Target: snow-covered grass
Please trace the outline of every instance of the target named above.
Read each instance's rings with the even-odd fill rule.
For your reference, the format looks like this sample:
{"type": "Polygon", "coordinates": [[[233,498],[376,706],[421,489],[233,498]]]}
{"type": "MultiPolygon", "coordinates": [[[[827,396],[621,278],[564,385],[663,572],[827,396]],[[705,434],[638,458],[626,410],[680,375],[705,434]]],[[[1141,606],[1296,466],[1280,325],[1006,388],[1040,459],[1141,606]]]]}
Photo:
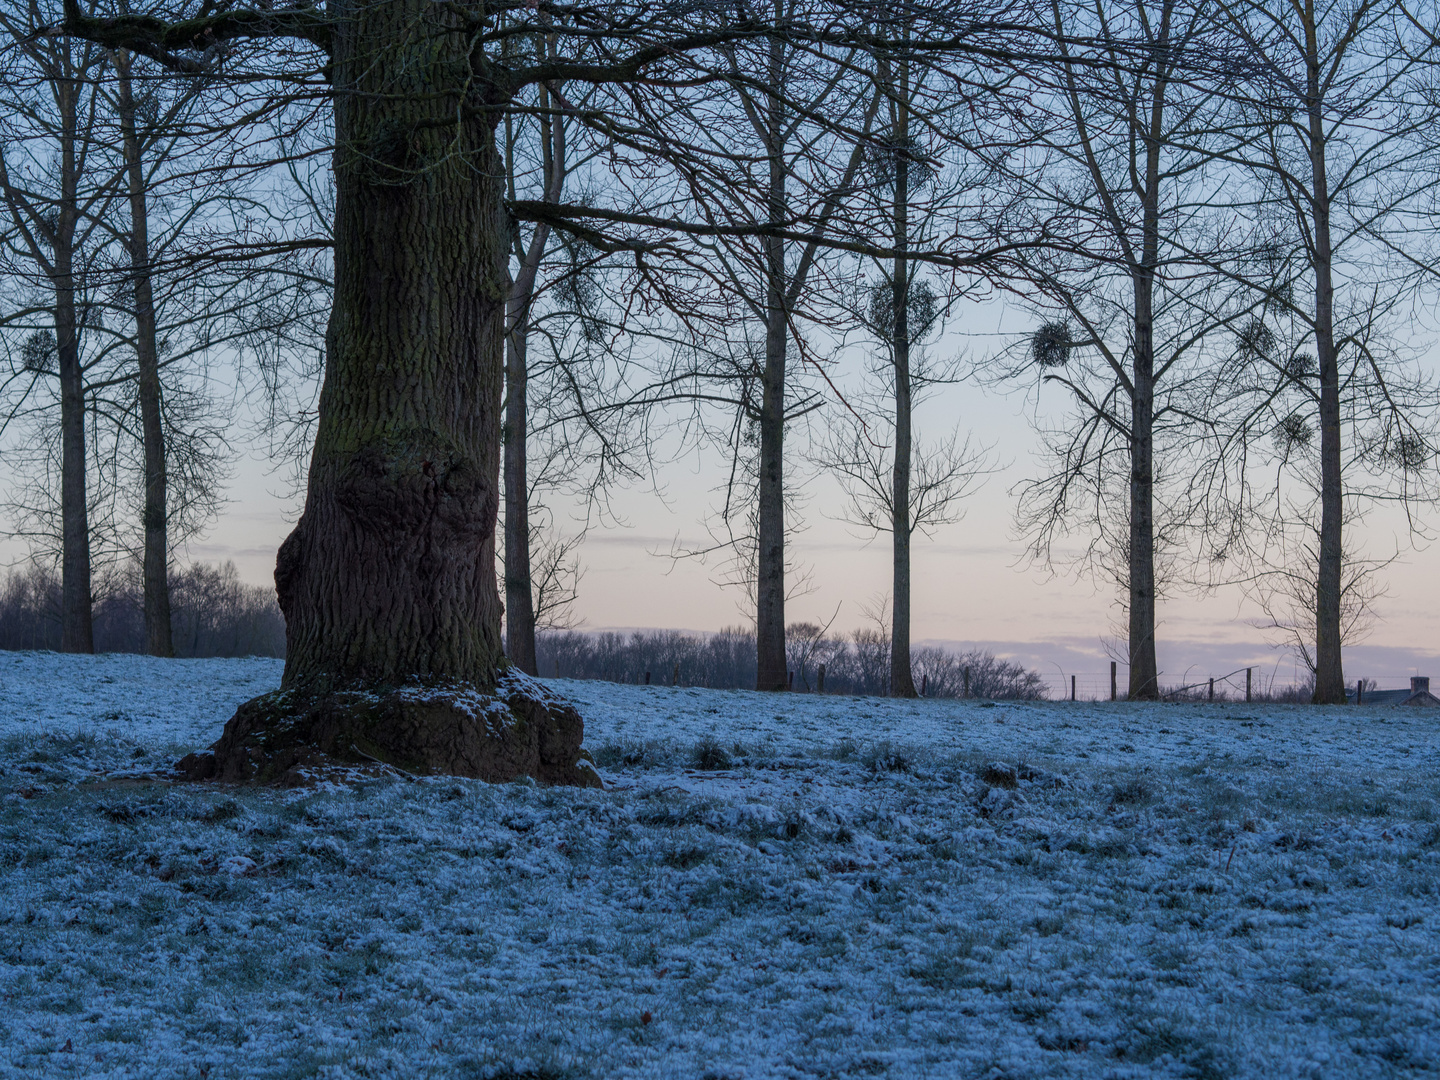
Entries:
{"type": "Polygon", "coordinates": [[[295,792],[152,783],[143,774],[215,737],[235,703],[276,683],[278,663],[0,653],[0,1073],[31,1077],[924,1077],[1400,1077],[1440,1071],[1440,715],[1407,710],[915,702],[555,682],[581,705],[606,792],[397,777],[295,792]]]}

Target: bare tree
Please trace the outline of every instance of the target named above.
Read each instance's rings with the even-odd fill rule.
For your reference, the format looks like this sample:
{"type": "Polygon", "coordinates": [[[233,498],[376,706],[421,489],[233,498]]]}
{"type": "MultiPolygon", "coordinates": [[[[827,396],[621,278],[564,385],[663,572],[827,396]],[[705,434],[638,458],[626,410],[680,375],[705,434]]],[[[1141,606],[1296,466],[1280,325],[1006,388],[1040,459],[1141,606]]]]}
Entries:
{"type": "MultiPolygon", "coordinates": [[[[512,308],[518,321],[508,335],[505,450],[506,544],[501,573],[507,596],[507,656],[519,667],[537,630],[570,629],[582,571],[578,552],[592,523],[610,516],[609,495],[615,485],[641,480],[651,452],[642,435],[652,403],[632,387],[633,352],[653,343],[652,319],[636,318],[615,298],[627,292],[626,277],[602,251],[561,231],[549,248],[536,247],[535,238],[552,230],[541,221],[523,248],[517,240],[516,260],[522,269],[513,287],[529,291],[512,308]],[[567,504],[576,527],[562,527],[553,509],[567,504]],[[528,277],[525,272],[531,258],[538,260],[528,277]]],[[[594,185],[604,143],[571,148],[561,127],[584,100],[558,107],[540,128],[535,179],[548,185],[561,167],[574,184],[594,185]]]]}
{"type": "MultiPolygon", "coordinates": [[[[775,232],[759,238],[754,287],[727,265],[752,316],[764,326],[763,361],[758,372],[759,395],[749,412],[758,430],[755,532],[755,596],[758,690],[786,690],[789,684],[786,642],[786,501],[784,440],[787,423],[809,411],[812,404],[787,386],[787,358],[804,344],[797,334],[797,321],[825,231],[841,202],[849,196],[860,165],[879,96],[862,94],[845,101],[835,80],[804,79],[805,54],[776,33],[765,42],[761,56],[744,57],[739,49],[730,49],[731,81],[745,116],[763,148],[764,221],[775,230],[786,220],[801,161],[815,152],[811,140],[801,138],[803,125],[820,109],[846,116],[860,106],[859,135],[843,173],[830,181],[817,231],[793,266],[787,239],[775,232]],[[756,95],[743,74],[752,64],[766,67],[765,95],[756,95]]],[[[795,15],[796,3],[775,0],[773,17],[777,26],[795,15]]]]}
{"type": "Polygon", "coordinates": [[[62,576],[61,649],[70,652],[93,652],[92,594],[86,416],[87,368],[85,331],[98,312],[94,269],[106,239],[98,224],[113,197],[112,178],[94,140],[99,108],[97,85],[107,57],[95,45],[40,33],[45,19],[39,9],[0,8],[0,24],[8,37],[7,68],[2,75],[9,137],[0,150],[0,189],[9,226],[5,270],[25,294],[4,319],[6,326],[25,335],[8,389],[27,402],[35,382],[54,379],[58,388],[60,470],[59,529],[62,576]]]}
{"type": "MultiPolygon", "coordinates": [[[[506,622],[506,649],[509,660],[527,674],[537,675],[535,652],[537,607],[532,585],[529,485],[527,475],[528,412],[527,407],[527,335],[538,274],[552,227],[547,222],[535,223],[527,242],[518,229],[514,238],[514,257],[518,267],[511,283],[506,312],[506,367],[504,443],[505,532],[504,563],[506,622]]],[[[539,182],[542,200],[553,205],[560,200],[567,171],[565,117],[552,101],[552,96],[563,102],[563,90],[541,83],[536,89],[537,139],[540,149],[539,182]]],[[[507,115],[505,142],[506,170],[511,201],[517,197],[517,135],[513,116],[507,115]]],[[[543,60],[552,43],[549,37],[536,37],[536,49],[543,60]]]]}
{"type": "MultiPolygon", "coordinates": [[[[850,501],[841,519],[873,535],[892,532],[897,515],[892,504],[896,493],[890,456],[894,451],[884,414],[874,414],[868,424],[854,419],[836,425],[815,456],[818,465],[835,474],[850,501]]],[[[908,493],[909,505],[902,517],[911,534],[932,535],[935,528],[961,520],[964,514],[964,500],[977,489],[982,477],[989,472],[989,448],[973,446],[971,440],[956,431],[931,445],[917,444],[908,493]]]]}
{"type": "MultiPolygon", "coordinates": [[[[857,396],[851,399],[856,411],[835,420],[813,456],[817,465],[837,478],[849,501],[840,517],[869,536],[892,534],[892,554],[897,548],[901,554],[893,560],[894,578],[902,584],[908,600],[911,583],[911,556],[916,532],[930,537],[936,528],[962,519],[966,500],[990,470],[988,448],[978,447],[957,431],[928,445],[912,439],[908,448],[913,458],[902,485],[896,483],[895,457],[900,454],[893,397],[888,411],[857,396]],[[895,499],[904,498],[907,504],[897,511],[895,499]],[[904,537],[894,537],[896,528],[906,530],[904,537]]],[[[901,626],[898,606],[883,627],[892,646],[890,693],[896,696],[917,696],[911,669],[907,602],[905,623],[901,626]],[[893,658],[902,645],[905,651],[898,662],[893,658]],[[910,672],[909,693],[902,679],[910,672]],[[892,682],[898,674],[903,682],[892,682]]],[[[912,408],[927,383],[923,366],[911,372],[912,396],[907,404],[912,408]]],[[[915,344],[924,323],[912,306],[910,325],[917,329],[910,343],[915,344]]],[[[886,312],[892,299],[886,282],[875,295],[883,299],[886,312]]]]}
{"type": "MultiPolygon", "coordinates": [[[[585,782],[594,775],[576,766],[581,730],[576,714],[553,710],[518,683],[507,683],[508,701],[536,719],[516,733],[554,726],[544,745],[496,758],[461,727],[474,710],[416,704],[396,687],[416,678],[469,692],[501,689],[500,606],[494,571],[510,215],[559,222],[600,246],[652,261],[683,249],[672,237],[717,235],[711,222],[616,210],[605,229],[599,207],[547,207],[522,199],[507,204],[495,126],[527,86],[591,84],[606,90],[586,123],[604,127],[644,168],[666,173],[698,162],[680,146],[657,147],[628,124],[643,103],[713,79],[718,46],[775,33],[767,21],[730,7],[513,7],[497,10],[402,0],[269,10],[229,8],[170,23],[152,14],[90,17],[68,0],[64,30],[111,47],[127,46],[180,70],[197,64],[196,45],[223,50],[230,41],[260,38],[272,41],[271,70],[323,69],[336,120],[335,292],[305,510],[277,558],[276,584],[288,627],[283,693],[246,705],[228,727],[211,767],[236,778],[281,772],[315,753],[353,755],[352,745],[438,771],[527,770],[549,780],[585,782]],[[538,30],[556,36],[549,58],[507,58],[500,43],[538,30]],[[380,693],[357,713],[356,686],[380,693]],[[400,721],[379,733],[374,710],[400,721]],[[416,723],[452,731],[416,738],[416,723]]],[[[785,35],[815,43],[814,57],[874,38],[848,10],[827,8],[796,14],[785,35]]],[[[978,48],[976,13],[944,6],[906,14],[935,53],[978,48]]],[[[987,11],[983,33],[1012,38],[1023,30],[987,11]]],[[[809,239],[810,223],[791,219],[784,230],[809,239]]]]}
{"type": "MultiPolygon", "coordinates": [[[[1255,625],[1273,635],[1276,644],[1289,650],[1313,679],[1317,672],[1315,585],[1317,573],[1319,538],[1310,519],[1292,519],[1283,523],[1271,523],[1279,526],[1269,544],[1273,566],[1261,570],[1247,586],[1264,615],[1255,625]]],[[[1385,594],[1378,573],[1395,560],[1360,559],[1347,551],[1341,588],[1340,636],[1344,645],[1353,645],[1368,635],[1377,617],[1376,603],[1385,594]]]]}
{"type": "Polygon", "coordinates": [[[1031,291],[1025,298],[1043,322],[1001,367],[1002,378],[1035,377],[1066,392],[1075,413],[1041,430],[1053,468],[1020,488],[1019,519],[1035,558],[1049,565],[1056,536],[1076,528],[1090,537],[1083,563],[1115,577],[1125,609],[1130,700],[1155,700],[1159,695],[1156,650],[1156,604],[1163,584],[1160,566],[1185,541],[1184,462],[1194,443],[1205,439],[1205,417],[1193,410],[1194,386],[1207,369],[1206,342],[1236,317],[1228,281],[1205,260],[1226,257],[1224,217],[1211,206],[1225,173],[1220,160],[1237,140],[1224,131],[1224,57],[1209,6],[1187,0],[1120,0],[1051,7],[1064,61],[1057,84],[1022,120],[1017,134],[1032,152],[1003,159],[1000,166],[1029,192],[1037,226],[1064,229],[1056,245],[1021,253],[1022,274],[1031,291]]]}
{"type": "Polygon", "coordinates": [[[584,540],[584,533],[561,533],[546,521],[538,532],[538,542],[533,545],[531,556],[531,580],[533,584],[535,626],[540,631],[560,631],[572,629],[581,624],[572,607],[578,598],[578,587],[584,571],[577,551],[584,540]]]}
{"type": "MultiPolygon", "coordinates": [[[[711,168],[688,167],[681,189],[666,196],[686,199],[716,232],[695,290],[665,289],[665,296],[687,327],[699,326],[694,347],[656,381],[655,401],[685,400],[726,409],[718,435],[733,459],[711,544],[672,552],[674,558],[728,552],[720,583],[740,587],[757,624],[757,687],[776,691],[788,685],[785,639],[785,601],[805,589],[790,580],[796,569],[787,539],[794,530],[794,490],[786,481],[786,430],[826,400],[831,365],[809,337],[836,333],[854,312],[845,304],[860,261],[839,259],[839,253],[903,247],[905,265],[931,262],[984,274],[1012,244],[996,240],[993,216],[974,212],[976,200],[929,200],[923,209],[932,227],[895,233],[895,201],[868,197],[878,167],[888,176],[879,183],[893,193],[895,149],[891,135],[874,129],[883,112],[894,112],[894,89],[885,82],[895,62],[929,72],[948,89],[909,94],[908,106],[934,142],[943,143],[962,127],[947,119],[951,113],[1002,97],[1005,77],[964,65],[943,68],[924,41],[911,48],[905,27],[924,20],[918,5],[872,16],[879,28],[863,48],[834,51],[835,75],[816,66],[813,45],[780,31],[800,7],[784,1],[773,5],[774,34],[719,49],[730,61],[728,97],[712,93],[643,117],[657,144],[688,139],[711,168]],[[811,224],[808,236],[793,234],[779,223],[794,216],[811,224]]],[[[614,215],[615,219],[660,224],[652,215],[614,215]]],[[[899,382],[902,403],[909,389],[903,376],[899,382]]],[[[903,475],[907,450],[896,459],[903,475]]],[[[901,539],[900,564],[909,565],[901,539]]]]}
{"type": "Polygon", "coordinates": [[[808,622],[792,623],[786,630],[787,652],[787,664],[790,671],[794,673],[795,689],[802,689],[806,691],[823,689],[819,682],[820,668],[832,663],[843,648],[843,641],[829,637],[829,631],[839,613],[840,608],[838,604],[828,621],[823,624],[808,622]],[[815,685],[811,681],[812,674],[816,679],[815,685]]]}
{"type": "Polygon", "coordinates": [[[943,86],[947,73],[932,71],[912,50],[908,34],[903,28],[893,49],[876,56],[876,83],[882,98],[882,125],[868,149],[866,166],[868,195],[875,212],[874,227],[886,236],[893,253],[878,262],[879,281],[863,287],[855,299],[856,318],[880,348],[882,377],[889,385],[885,409],[853,409],[838,438],[833,432],[822,458],[838,474],[851,499],[852,519],[866,528],[890,533],[892,546],[890,694],[899,697],[917,697],[911,662],[912,537],[959,517],[960,503],[983,468],[982,455],[953,435],[916,460],[913,410],[927,385],[953,380],[953,372],[934,370],[922,360],[921,341],[940,324],[946,305],[973,287],[952,279],[947,297],[939,294],[913,253],[931,249],[936,233],[956,218],[978,209],[971,191],[982,186],[981,174],[966,166],[973,158],[970,141],[938,127],[935,119],[958,107],[969,95],[956,97],[943,86]]]}
{"type": "Polygon", "coordinates": [[[1346,623],[1345,504],[1375,496],[1406,501],[1433,497],[1434,399],[1424,380],[1393,362],[1375,334],[1428,263],[1410,228],[1413,214],[1431,191],[1431,174],[1421,163],[1437,119],[1429,74],[1435,56],[1434,11],[1387,0],[1340,3],[1306,0],[1247,0],[1223,5],[1227,25],[1252,68],[1239,109],[1251,135],[1241,161],[1257,187],[1246,208],[1250,213],[1253,256],[1237,267],[1262,298],[1262,316],[1238,329],[1239,344],[1221,380],[1222,399],[1239,414],[1228,430],[1228,449],[1279,432],[1281,449],[1308,441],[1305,431],[1319,429],[1313,479],[1319,504],[1314,557],[1314,702],[1339,704],[1345,700],[1342,652],[1346,623]],[[1297,395],[1305,404],[1274,421],[1275,410],[1297,395]],[[1350,428],[1351,462],[1343,460],[1347,422],[1350,428]]]}
{"type": "Polygon", "coordinates": [[[174,655],[168,582],[169,548],[164,433],[162,420],[158,338],[150,263],[149,221],[145,172],[131,75],[132,62],[127,50],[117,50],[111,58],[117,81],[115,104],[120,123],[130,217],[129,256],[133,280],[139,400],[143,432],[145,483],[143,516],[144,543],[143,566],[146,650],[154,656],[174,655]]]}
{"type": "MultiPolygon", "coordinates": [[[[176,152],[181,123],[204,88],[203,79],[187,80],[164,102],[153,79],[148,82],[138,103],[135,91],[135,56],[121,48],[108,56],[114,76],[113,92],[109,95],[119,128],[120,165],[128,214],[128,228],[121,236],[128,262],[126,309],[133,322],[137,398],[143,451],[142,569],[146,647],[150,655],[173,656],[168,572],[171,547],[166,427],[162,402],[162,342],[155,290],[150,201],[158,167],[176,152]]],[[[198,216],[206,202],[202,192],[190,191],[189,217],[198,216]]]]}
{"type": "Polygon", "coordinates": [[[765,8],[776,33],[726,45],[723,91],[690,102],[666,123],[687,126],[715,166],[712,172],[690,172],[685,193],[700,217],[728,226],[708,252],[711,268],[700,286],[711,294],[698,305],[694,293],[681,297],[693,333],[656,381],[668,400],[692,405],[702,415],[696,429],[730,456],[731,465],[711,543],[697,551],[671,552],[676,558],[727,554],[720,581],[741,591],[746,612],[756,623],[757,689],[781,692],[789,686],[785,614],[787,601],[808,589],[789,549],[796,511],[793,478],[787,473],[786,432],[822,404],[825,362],[807,340],[808,331],[836,325],[835,296],[843,294],[829,240],[841,238],[851,226],[850,210],[880,100],[868,75],[868,59],[858,48],[839,52],[833,69],[816,65],[805,43],[792,40],[781,30],[800,10],[795,0],[769,0],[765,8]],[[784,222],[799,217],[814,223],[807,238],[787,237],[784,222]],[[705,413],[721,414],[713,429],[705,413]],[[703,308],[707,317],[697,324],[693,317],[703,308]]]}
{"type": "MultiPolygon", "coordinates": [[[[78,183],[90,194],[73,212],[85,245],[72,244],[85,269],[77,281],[85,492],[84,521],[89,603],[102,599],[117,579],[114,567],[138,552],[145,568],[146,630],[153,653],[172,653],[166,613],[168,562],[185,542],[211,522],[220,503],[229,424],[205,388],[207,363],[215,352],[236,341],[237,318],[264,293],[244,287],[257,268],[235,275],[236,252],[257,253],[266,245],[244,243],[245,209],[252,206],[243,171],[231,169],[236,148],[224,139],[224,128],[193,108],[208,88],[204,77],[176,76],[124,50],[102,52],[40,31],[6,55],[14,66],[6,91],[27,97],[10,102],[16,117],[30,116],[32,138],[19,138],[7,147],[9,218],[46,211],[46,168],[50,163],[82,169],[78,183]],[[45,132],[44,83],[73,76],[37,60],[45,49],[93,52],[84,74],[85,120],[74,154],[35,155],[45,132]]],[[[2,320],[19,340],[7,389],[13,485],[10,506],[37,557],[48,555],[52,531],[62,549],[74,547],[73,487],[62,479],[73,471],[73,438],[50,439],[52,413],[61,412],[60,432],[71,431],[63,398],[52,404],[45,392],[45,372],[60,373],[53,308],[36,307],[35,300],[34,245],[20,242],[28,228],[13,231],[11,295],[21,303],[2,320]],[[52,463],[62,480],[51,483],[52,463]]],[[[43,30],[42,9],[3,9],[9,32],[43,30]]],[[[58,229],[65,216],[52,206],[47,216],[58,229]]]]}
{"type": "Polygon", "coordinates": [[[669,558],[706,561],[718,556],[715,583],[736,592],[738,607],[747,623],[756,628],[758,689],[788,689],[788,659],[782,660],[781,677],[776,685],[773,656],[766,668],[770,676],[760,681],[759,651],[786,641],[787,627],[761,635],[757,626],[763,618],[769,624],[793,600],[813,590],[809,569],[794,556],[793,538],[805,528],[802,511],[806,498],[783,454],[786,437],[796,425],[814,415],[825,400],[819,391],[804,384],[793,369],[794,342],[786,341],[786,360],[769,374],[781,380],[783,408],[765,413],[768,331],[763,320],[747,321],[740,315],[738,328],[762,331],[722,340],[712,347],[677,349],[682,359],[664,378],[673,391],[666,396],[696,408],[696,444],[722,453],[728,461],[724,480],[715,487],[720,504],[702,521],[708,540],[697,548],[673,544],[669,558]],[[777,461],[780,501],[779,515],[764,513],[770,499],[761,497],[763,465],[767,446],[773,451],[778,437],[781,450],[777,461]],[[704,410],[716,406],[725,423],[710,424],[704,410]],[[784,530],[777,544],[769,532],[776,525],[784,530]],[[768,441],[765,435],[766,425],[780,425],[768,441]],[[770,594],[780,588],[778,601],[770,594]]]}
{"type": "Polygon", "coordinates": [[[895,60],[892,77],[889,58],[884,58],[880,81],[890,90],[890,126],[880,159],[884,173],[891,179],[894,257],[889,268],[891,331],[888,343],[893,370],[894,414],[893,494],[890,501],[893,562],[890,693],[899,697],[917,697],[910,660],[911,575],[910,540],[913,396],[911,362],[912,337],[920,337],[923,329],[910,326],[910,313],[917,291],[912,284],[909,256],[912,183],[923,183],[923,165],[917,154],[918,142],[911,133],[911,70],[908,56],[903,54],[895,60]]]}

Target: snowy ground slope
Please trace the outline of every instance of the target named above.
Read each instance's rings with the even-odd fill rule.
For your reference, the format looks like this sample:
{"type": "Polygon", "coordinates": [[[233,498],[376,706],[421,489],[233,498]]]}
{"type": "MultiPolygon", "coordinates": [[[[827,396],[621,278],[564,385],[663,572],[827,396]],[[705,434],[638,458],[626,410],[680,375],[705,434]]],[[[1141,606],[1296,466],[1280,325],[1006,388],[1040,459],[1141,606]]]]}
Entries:
{"type": "Polygon", "coordinates": [[[124,780],[215,737],[236,703],[279,680],[275,661],[177,661],[0,653],[0,1075],[47,1077],[959,1077],[1396,1077],[1440,1073],[1440,714],[1391,710],[913,703],[555,682],[579,703],[610,791],[592,792],[448,780],[368,780],[350,787],[287,794],[124,780]]]}

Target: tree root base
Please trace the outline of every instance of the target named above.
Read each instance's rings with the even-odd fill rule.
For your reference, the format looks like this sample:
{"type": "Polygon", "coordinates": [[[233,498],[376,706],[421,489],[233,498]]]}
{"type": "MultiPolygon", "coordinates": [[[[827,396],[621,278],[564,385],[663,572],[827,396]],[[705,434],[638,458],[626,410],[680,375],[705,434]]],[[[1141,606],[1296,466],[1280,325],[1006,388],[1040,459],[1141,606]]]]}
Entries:
{"type": "Polygon", "coordinates": [[[470,684],[414,685],[308,693],[301,690],[280,690],[242,703],[215,745],[179,760],[176,768],[189,779],[293,787],[337,766],[388,766],[413,776],[450,775],[503,783],[527,775],[543,783],[602,788],[603,784],[589,754],[581,749],[583,722],[575,708],[530,679],[511,670],[501,672],[496,691],[491,695],[470,684]]]}

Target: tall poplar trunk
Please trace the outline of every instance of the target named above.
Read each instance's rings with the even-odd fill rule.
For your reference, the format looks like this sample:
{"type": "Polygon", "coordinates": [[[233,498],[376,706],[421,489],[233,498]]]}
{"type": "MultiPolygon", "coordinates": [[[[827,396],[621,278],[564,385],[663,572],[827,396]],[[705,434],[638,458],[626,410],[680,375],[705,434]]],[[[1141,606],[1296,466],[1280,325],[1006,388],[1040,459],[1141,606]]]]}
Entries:
{"type": "MultiPolygon", "coordinates": [[[[784,240],[774,235],[764,238],[766,279],[765,350],[760,417],[760,452],[758,486],[757,569],[757,690],[780,691],[788,688],[785,642],[785,570],[784,445],[786,362],[789,328],[784,240]]],[[[768,98],[765,132],[769,162],[767,217],[772,224],[784,223],[787,206],[786,177],[784,154],[784,111],[778,92],[768,98]]],[[[777,37],[770,40],[769,85],[777,88],[783,75],[784,43],[777,37]]]]}
{"type": "Polygon", "coordinates": [[[136,334],[135,345],[138,368],[138,396],[141,415],[145,477],[142,520],[144,532],[143,563],[143,607],[146,650],[151,656],[174,656],[168,577],[168,536],[167,479],[156,324],[148,236],[148,215],[143,160],[135,123],[135,108],[132,92],[130,57],[121,50],[113,56],[117,77],[117,101],[126,169],[131,228],[128,240],[136,334]]]}
{"type": "MultiPolygon", "coordinates": [[[[506,653],[511,663],[528,675],[537,676],[535,611],[531,567],[527,457],[528,436],[527,365],[528,326],[539,266],[551,228],[543,223],[537,224],[527,247],[515,241],[520,270],[510,287],[506,313],[505,408],[503,440],[505,579],[506,653]]],[[[547,117],[541,121],[545,201],[558,202],[565,176],[565,146],[563,121],[547,117]]],[[[550,108],[549,90],[540,87],[541,110],[550,108]]],[[[507,168],[507,181],[513,183],[513,168],[507,168]]]]}
{"type": "Polygon", "coordinates": [[[81,362],[74,257],[75,234],[79,217],[79,81],[57,82],[57,102],[61,111],[60,198],[52,234],[52,259],[50,274],[53,290],[58,373],[61,392],[62,652],[93,653],[92,578],[88,525],[84,374],[81,362]]]}
{"type": "Polygon", "coordinates": [[[506,654],[511,663],[531,676],[537,675],[535,613],[532,588],[530,538],[528,511],[527,440],[528,435],[526,349],[524,330],[512,330],[506,341],[505,429],[503,434],[505,517],[505,544],[504,577],[505,584],[506,654]]]}
{"type": "Polygon", "coordinates": [[[72,257],[70,251],[56,252],[55,263],[55,315],[58,369],[61,392],[61,434],[62,604],[61,651],[88,654],[94,652],[92,618],[91,569],[88,525],[84,379],[80,359],[72,257]]]}
{"type": "Polygon", "coordinates": [[[1321,75],[1314,6],[1307,2],[1305,23],[1307,78],[1308,149],[1312,173],[1311,193],[1315,287],[1315,336],[1320,385],[1319,406],[1321,484],[1321,514],[1316,591],[1316,679],[1313,700],[1317,705],[1346,702],[1342,661],[1341,616],[1343,556],[1342,544],[1343,500],[1338,358],[1334,338],[1333,312],[1332,241],[1330,227],[1330,204],[1325,156],[1326,142],[1320,85],[1321,75]]]}
{"type": "Polygon", "coordinates": [[[910,181],[908,87],[908,61],[902,60],[899,65],[899,85],[896,97],[896,121],[894,131],[896,147],[893,210],[895,254],[892,271],[892,298],[894,321],[892,348],[895,402],[895,442],[892,484],[893,596],[891,636],[891,663],[890,694],[896,697],[917,698],[910,661],[911,567],[910,477],[912,448],[911,415],[910,329],[908,323],[910,287],[908,258],[909,230],[908,186],[910,181]]]}
{"type": "MultiPolygon", "coordinates": [[[[1144,186],[1142,194],[1142,233],[1139,265],[1131,268],[1134,296],[1129,448],[1130,460],[1128,643],[1130,700],[1155,700],[1159,698],[1156,647],[1156,590],[1154,520],[1154,457],[1153,432],[1155,409],[1154,342],[1154,287],[1159,258],[1160,192],[1160,157],[1164,134],[1164,112],[1167,82],[1162,59],[1157,58],[1144,146],[1144,186]]],[[[1162,55],[1168,43],[1170,5],[1165,5],[1160,26],[1159,49],[1162,55]]]]}
{"type": "Polygon", "coordinates": [[[1129,700],[1155,700],[1159,697],[1155,633],[1156,600],[1153,492],[1153,425],[1154,409],[1153,342],[1153,273],[1138,272],[1135,279],[1134,337],[1129,448],[1130,458],[1130,488],[1128,574],[1129,580],[1128,612],[1129,690],[1129,700]]]}
{"type": "MultiPolygon", "coordinates": [[[[863,139],[857,141],[842,178],[828,197],[813,236],[802,249],[792,273],[787,266],[787,246],[777,235],[764,239],[766,281],[765,314],[765,347],[760,416],[760,462],[758,483],[757,564],[757,690],[783,690],[788,688],[785,628],[785,561],[784,446],[786,382],[791,313],[800,300],[830,221],[848,195],[864,160],[866,145],[863,139]]],[[[750,114],[753,126],[766,145],[769,161],[766,216],[772,225],[784,225],[788,211],[785,111],[780,95],[772,95],[763,114],[750,114]]],[[[769,77],[771,87],[780,88],[785,77],[785,44],[778,38],[770,42],[769,77]]],[[[882,97],[877,93],[866,109],[861,132],[869,133],[882,97]]],[[[783,2],[776,4],[776,20],[784,18],[783,2]]]]}

